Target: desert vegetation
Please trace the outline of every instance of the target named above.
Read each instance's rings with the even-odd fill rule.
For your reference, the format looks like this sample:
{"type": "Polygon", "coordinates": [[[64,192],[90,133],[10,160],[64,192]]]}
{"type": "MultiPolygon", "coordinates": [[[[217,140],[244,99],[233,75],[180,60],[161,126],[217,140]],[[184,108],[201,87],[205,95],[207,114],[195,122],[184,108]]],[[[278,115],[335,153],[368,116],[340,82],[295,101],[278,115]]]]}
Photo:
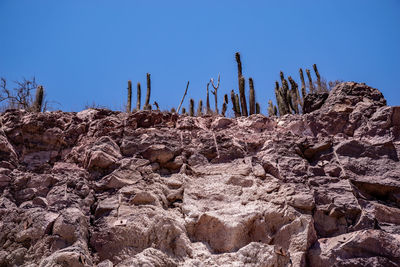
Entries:
{"type": "MultiPolygon", "coordinates": [[[[280,80],[275,82],[275,98],[276,105],[274,105],[272,100],[266,101],[267,106],[268,116],[282,116],[288,114],[300,114],[309,112],[311,110],[304,107],[306,101],[310,105],[317,98],[326,98],[329,91],[340,82],[339,80],[327,82],[320,74],[316,64],[312,65],[317,80],[312,80],[311,69],[306,69],[307,84],[304,77],[303,69],[299,68],[299,76],[301,84],[300,90],[298,84],[291,76],[285,77],[283,71],[279,72],[280,80]],[[306,100],[309,95],[314,95],[313,97],[309,97],[308,102],[306,100]]],[[[23,80],[14,82],[16,86],[12,89],[10,89],[6,79],[1,77],[0,92],[0,102],[3,102],[2,110],[11,109],[24,109],[30,111],[38,112],[47,111],[49,102],[45,100],[44,86],[37,84],[35,78],[28,80],[24,78],[23,80]],[[37,93],[33,96],[34,89],[37,93]]],[[[171,107],[171,112],[192,116],[215,115],[227,116],[227,111],[229,103],[229,98],[227,94],[223,95],[222,108],[219,107],[219,98],[218,91],[220,88],[221,77],[219,73],[217,79],[211,78],[206,84],[206,105],[203,107],[203,100],[190,99],[188,109],[182,107],[189,88],[190,81],[188,81],[184,93],[177,109],[171,107]],[[214,97],[214,110],[211,106],[210,99],[210,88],[211,93],[214,97]],[[196,113],[196,108],[196,101],[198,104],[196,113]]],[[[243,74],[242,62],[240,53],[236,51],[235,56],[237,67],[237,75],[238,83],[237,92],[232,88],[230,96],[230,102],[234,117],[248,116],[261,113],[261,103],[256,101],[256,92],[254,84],[254,79],[250,76],[247,80],[243,74]],[[247,83],[249,88],[246,94],[246,87],[247,83]]],[[[137,88],[136,106],[132,104],[133,96],[132,81],[128,79],[127,96],[127,100],[124,109],[127,113],[142,110],[161,110],[157,101],[155,101],[151,105],[151,73],[146,73],[146,94],[144,106],[141,105],[141,85],[138,81],[137,88]]],[[[84,108],[105,108],[93,102],[92,104],[86,104],[84,108]]]]}
{"type": "Polygon", "coordinates": [[[28,110],[33,112],[37,112],[46,111],[48,103],[45,99],[44,86],[36,84],[36,80],[34,76],[31,80],[23,78],[23,81],[14,81],[14,88],[10,89],[8,82],[5,78],[0,78],[0,102],[5,102],[3,109],[23,109],[28,110]],[[34,96],[33,91],[37,91],[34,96]]]}
{"type": "MultiPolygon", "coordinates": [[[[299,114],[306,113],[304,106],[305,100],[309,94],[319,94],[325,97],[330,90],[336,85],[340,83],[338,80],[329,82],[322,78],[316,64],[312,65],[316,78],[315,82],[312,78],[310,69],[306,69],[308,84],[306,84],[302,68],[299,69],[299,77],[301,82],[301,86],[300,90],[297,82],[289,75],[286,80],[284,73],[280,71],[280,77],[281,83],[275,81],[275,87],[276,105],[273,104],[272,100],[268,100],[268,116],[282,116],[288,114],[299,114]]],[[[260,113],[261,107],[260,103],[256,101],[256,93],[254,85],[254,81],[252,77],[248,77],[248,100],[246,94],[246,80],[243,74],[243,70],[241,56],[238,51],[235,56],[238,74],[238,94],[232,89],[230,95],[232,110],[235,117],[247,116],[260,113]]],[[[227,93],[223,97],[223,102],[221,112],[220,111],[218,101],[218,90],[220,87],[220,76],[219,74],[216,82],[212,77],[206,84],[206,106],[204,107],[201,98],[198,102],[197,112],[195,112],[196,108],[194,99],[189,100],[188,114],[185,108],[181,108],[187,94],[189,87],[189,80],[182,98],[179,104],[178,109],[172,108],[171,112],[181,112],[182,115],[196,116],[211,115],[221,115],[225,117],[229,102],[227,93]],[[211,92],[214,96],[214,111],[211,107],[210,100],[210,85],[213,89],[211,92]]],[[[148,101],[150,97],[150,74],[147,74],[147,90],[146,103],[143,110],[151,110],[151,106],[148,106],[148,101]]],[[[128,81],[128,89],[127,112],[131,112],[131,81],[128,81]]],[[[140,110],[140,83],[138,83],[138,92],[137,99],[138,103],[136,110],[140,110]]],[[[311,97],[309,102],[314,101],[311,97]]]]}

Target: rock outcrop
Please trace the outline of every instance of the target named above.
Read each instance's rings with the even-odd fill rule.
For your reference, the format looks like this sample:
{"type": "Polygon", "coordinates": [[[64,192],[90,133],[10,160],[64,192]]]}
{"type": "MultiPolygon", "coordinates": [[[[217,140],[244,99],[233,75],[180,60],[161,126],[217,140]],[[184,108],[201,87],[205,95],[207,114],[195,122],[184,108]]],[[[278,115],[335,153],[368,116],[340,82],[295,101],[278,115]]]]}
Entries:
{"type": "Polygon", "coordinates": [[[379,91],[363,84],[349,82],[337,85],[317,109],[304,115],[286,115],[280,118],[257,115],[234,119],[213,116],[191,117],[153,111],[141,111],[130,114],[97,109],[91,109],[76,113],[53,112],[49,113],[30,113],[20,110],[9,110],[0,115],[0,266],[272,266],[400,266],[400,107],[389,107],[379,91]]]}

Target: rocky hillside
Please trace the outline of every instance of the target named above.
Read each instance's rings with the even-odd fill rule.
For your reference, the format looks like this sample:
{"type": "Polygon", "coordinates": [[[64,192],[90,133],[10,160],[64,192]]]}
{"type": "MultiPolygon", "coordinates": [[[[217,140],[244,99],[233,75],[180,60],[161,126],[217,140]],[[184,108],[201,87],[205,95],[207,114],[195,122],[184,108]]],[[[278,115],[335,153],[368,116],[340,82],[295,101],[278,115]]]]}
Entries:
{"type": "Polygon", "coordinates": [[[0,266],[213,266],[400,266],[400,107],[389,107],[379,90],[357,83],[344,83],[336,86],[320,109],[305,115],[287,115],[281,118],[270,118],[259,115],[235,119],[220,117],[190,117],[167,113],[142,111],[131,114],[91,109],[76,113],[31,113],[11,109],[0,116],[0,266]]]}

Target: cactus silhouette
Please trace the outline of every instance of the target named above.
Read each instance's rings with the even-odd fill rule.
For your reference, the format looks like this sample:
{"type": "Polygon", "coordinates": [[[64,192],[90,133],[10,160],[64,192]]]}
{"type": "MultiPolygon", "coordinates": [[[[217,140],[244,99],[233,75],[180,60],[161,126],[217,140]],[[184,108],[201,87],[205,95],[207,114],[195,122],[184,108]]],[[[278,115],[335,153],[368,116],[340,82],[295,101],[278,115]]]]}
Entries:
{"type": "Polygon", "coordinates": [[[223,103],[222,108],[221,115],[225,117],[226,112],[227,108],[227,104],[225,103],[223,103]]]}
{"type": "Polygon", "coordinates": [[[206,104],[206,114],[211,114],[210,102],[209,97],[209,88],[210,82],[208,82],[207,85],[207,89],[206,104]]]}
{"type": "Polygon", "coordinates": [[[301,99],[300,103],[303,109],[303,103],[306,96],[307,95],[305,82],[303,72],[303,71],[300,67],[299,71],[301,82],[301,87],[302,101],[301,99]]]}
{"type": "Polygon", "coordinates": [[[281,70],[280,73],[280,78],[282,82],[285,78],[284,79],[284,74],[281,70]]]}
{"type": "Polygon", "coordinates": [[[237,110],[237,108],[235,96],[234,90],[231,90],[231,95],[232,109],[234,112],[234,114],[236,118],[239,117],[240,117],[241,113],[240,115],[240,110],[237,110]]]}
{"type": "Polygon", "coordinates": [[[251,78],[249,78],[249,88],[250,86],[249,93],[249,114],[251,115],[256,113],[255,101],[255,93],[253,79],[251,78]]]}
{"type": "Polygon", "coordinates": [[[139,81],[137,84],[137,95],[136,110],[138,110],[138,112],[141,108],[141,85],[139,81]]]}
{"type": "Polygon", "coordinates": [[[131,112],[132,96],[132,83],[129,79],[128,82],[128,89],[127,87],[128,92],[128,96],[126,110],[127,113],[131,112]]]}
{"type": "Polygon", "coordinates": [[[239,89],[240,99],[242,114],[242,116],[248,116],[247,107],[247,103],[245,93],[245,79],[242,75],[242,77],[240,77],[239,89]]]}
{"type": "Polygon", "coordinates": [[[241,61],[240,54],[239,52],[236,52],[235,57],[237,63],[238,73],[238,78],[239,80],[241,76],[242,78],[242,65],[241,61]]]}
{"type": "Polygon", "coordinates": [[[236,109],[238,112],[239,116],[241,116],[240,104],[239,99],[239,95],[237,94],[235,94],[235,103],[236,109]]]}
{"type": "Polygon", "coordinates": [[[256,114],[260,114],[260,105],[257,101],[256,106],[256,114]]]}
{"type": "Polygon", "coordinates": [[[274,112],[274,106],[272,101],[270,99],[268,102],[268,116],[270,116],[270,117],[275,115],[274,112]]]}
{"type": "Polygon", "coordinates": [[[237,63],[238,73],[238,82],[240,98],[241,111],[241,115],[244,116],[248,116],[246,100],[245,95],[245,82],[244,78],[242,74],[242,64],[240,54],[239,52],[236,52],[235,57],[237,63]]]}
{"type": "Polygon", "coordinates": [[[195,100],[191,99],[190,100],[189,115],[193,117],[195,115],[194,110],[194,101],[195,100]]]}
{"type": "Polygon", "coordinates": [[[185,107],[182,107],[182,115],[186,115],[187,114],[186,111],[185,107]]]}
{"type": "Polygon", "coordinates": [[[321,82],[321,78],[318,70],[316,64],[313,64],[313,68],[317,78],[317,91],[320,92],[322,91],[321,82]]]}
{"type": "Polygon", "coordinates": [[[282,102],[280,92],[279,82],[277,80],[275,83],[275,95],[277,104],[279,111],[280,116],[282,116],[283,113],[284,115],[284,111],[282,102]]]}
{"type": "Polygon", "coordinates": [[[309,91],[310,95],[312,93],[314,93],[314,88],[312,78],[310,72],[310,70],[308,69],[306,69],[307,76],[309,81],[309,91]]]}
{"type": "Polygon", "coordinates": [[[202,100],[199,100],[199,102],[197,112],[197,116],[202,116],[203,114],[202,113],[203,105],[202,100]]]}
{"type": "Polygon", "coordinates": [[[224,102],[222,108],[222,113],[221,111],[222,116],[225,116],[227,108],[228,102],[228,96],[226,93],[224,96],[224,102]]]}
{"type": "Polygon", "coordinates": [[[298,84],[291,78],[293,77],[289,76],[288,79],[291,85],[290,95],[291,99],[291,106],[295,114],[299,114],[299,109],[298,107],[299,101],[300,95],[299,97],[298,84]]]}
{"type": "Polygon", "coordinates": [[[291,99],[289,90],[289,86],[287,81],[284,77],[284,75],[282,71],[280,73],[282,84],[281,91],[281,96],[284,107],[286,113],[284,114],[290,114],[291,112],[291,99]]]}
{"type": "Polygon", "coordinates": [[[41,112],[42,110],[44,94],[44,90],[43,86],[39,85],[36,90],[35,100],[33,106],[34,113],[35,112],[41,112]]]}
{"type": "MultiPolygon", "coordinates": [[[[282,82],[283,82],[282,87],[280,87],[278,81],[275,82],[275,93],[278,107],[279,111],[279,115],[282,116],[290,113],[289,105],[287,95],[287,90],[288,90],[287,86],[287,82],[285,83],[286,80],[283,77],[282,82]]],[[[282,79],[282,74],[281,77],[282,79]]]]}
{"type": "Polygon", "coordinates": [[[146,98],[144,108],[146,110],[151,110],[151,105],[149,104],[150,100],[151,86],[151,80],[150,73],[147,73],[147,87],[146,98]]]}

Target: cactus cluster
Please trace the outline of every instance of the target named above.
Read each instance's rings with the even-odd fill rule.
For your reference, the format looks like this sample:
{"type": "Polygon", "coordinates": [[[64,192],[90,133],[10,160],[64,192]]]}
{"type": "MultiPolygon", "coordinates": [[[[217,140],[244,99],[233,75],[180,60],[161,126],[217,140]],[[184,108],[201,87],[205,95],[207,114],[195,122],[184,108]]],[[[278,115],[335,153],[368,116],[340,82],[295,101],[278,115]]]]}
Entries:
{"type": "MultiPolygon", "coordinates": [[[[316,83],[313,82],[310,70],[306,69],[308,81],[308,85],[306,84],[304,76],[303,69],[299,69],[301,88],[291,76],[285,77],[284,73],[281,71],[279,72],[280,80],[275,82],[275,87],[276,107],[270,99],[267,110],[269,116],[282,116],[288,114],[299,114],[303,112],[304,104],[304,100],[308,94],[327,90],[326,80],[322,81],[316,64],[313,64],[313,69],[317,78],[316,83]]],[[[232,109],[235,117],[246,116],[256,114],[260,114],[261,110],[261,106],[256,100],[256,95],[254,85],[254,81],[252,77],[248,77],[249,91],[249,101],[247,104],[246,95],[246,80],[243,74],[242,62],[240,53],[236,51],[235,57],[238,75],[238,93],[231,89],[230,97],[232,105],[232,109]]],[[[218,101],[218,90],[220,87],[220,74],[215,84],[212,77],[206,85],[206,106],[204,111],[201,98],[198,103],[197,111],[195,114],[195,103],[194,99],[190,99],[189,104],[188,115],[192,116],[197,116],[219,114],[226,116],[228,105],[228,95],[224,94],[221,112],[219,112],[218,101]],[[210,106],[209,91],[210,83],[213,89],[211,92],[214,96],[215,107],[213,112],[210,106]]],[[[151,76],[147,72],[147,86],[146,99],[143,108],[145,110],[151,110],[150,100],[151,86],[151,76]]],[[[132,108],[132,82],[128,80],[128,97],[126,111],[130,112],[132,108]]],[[[136,110],[140,110],[141,106],[141,85],[137,82],[137,97],[136,110]]],[[[177,110],[172,107],[171,112],[179,113],[183,102],[187,93],[189,85],[188,80],[185,92],[179,105],[177,110]]],[[[182,107],[182,114],[187,114],[186,108],[182,107]]],[[[154,102],[154,106],[159,110],[158,102],[154,102]]]]}
{"type": "MultiPolygon", "coordinates": [[[[245,88],[246,86],[246,81],[243,75],[242,70],[242,66],[241,57],[239,51],[235,55],[237,65],[238,75],[238,88],[239,92],[237,95],[232,89],[230,96],[232,107],[235,117],[246,116],[254,114],[258,114],[262,111],[259,103],[256,103],[254,84],[253,78],[250,77],[248,80],[249,84],[249,103],[247,104],[245,88]]],[[[220,86],[220,74],[218,77],[217,84],[214,83],[214,79],[210,79],[206,87],[206,115],[215,114],[221,114],[222,116],[226,116],[227,108],[228,110],[229,99],[227,94],[224,95],[221,113],[219,112],[218,101],[218,97],[217,93],[220,86]],[[214,95],[215,108],[214,111],[211,110],[209,96],[209,89],[210,83],[214,90],[210,92],[214,95]]],[[[202,115],[203,111],[202,102],[199,102],[199,105],[197,115],[202,115]]],[[[192,104],[191,100],[189,110],[191,110],[192,104]]],[[[183,115],[186,112],[182,112],[183,115]]],[[[194,106],[194,100],[193,103],[194,106]]]]}
{"type": "Polygon", "coordinates": [[[272,103],[272,101],[269,101],[268,106],[268,112],[269,116],[277,116],[277,112],[274,110],[279,110],[279,115],[282,116],[288,114],[300,114],[303,110],[304,104],[304,100],[308,93],[311,94],[317,92],[327,91],[326,86],[322,86],[321,78],[317,68],[316,64],[314,64],[313,69],[317,78],[316,89],[312,79],[310,70],[306,68],[306,72],[308,79],[308,84],[309,92],[307,93],[306,89],[306,85],[304,77],[303,71],[300,67],[299,72],[301,83],[301,95],[300,97],[299,86],[290,75],[288,78],[289,82],[285,79],[283,71],[280,72],[281,86],[277,80],[275,83],[275,91],[276,101],[278,108],[275,107],[272,103]],[[288,87],[290,82],[290,88],[288,87]]]}
{"type": "MultiPolygon", "coordinates": [[[[143,107],[143,110],[151,110],[152,108],[151,104],[150,103],[151,83],[151,78],[150,73],[147,73],[147,87],[146,98],[145,103],[143,107]]],[[[126,111],[128,113],[132,111],[132,81],[128,80],[127,96],[127,100],[126,111]]],[[[141,85],[139,81],[137,84],[137,93],[136,110],[140,110],[141,108],[141,85]]],[[[159,110],[158,103],[154,102],[153,106],[154,105],[156,106],[157,110],[159,110]]]]}
{"type": "Polygon", "coordinates": [[[231,93],[232,108],[234,112],[235,117],[246,116],[260,113],[260,107],[259,103],[256,103],[255,97],[255,93],[253,77],[248,79],[249,85],[249,108],[248,110],[245,89],[246,81],[242,71],[242,67],[241,56],[239,52],[236,52],[235,57],[237,65],[238,73],[238,83],[239,95],[235,93],[232,89],[231,93]]]}

